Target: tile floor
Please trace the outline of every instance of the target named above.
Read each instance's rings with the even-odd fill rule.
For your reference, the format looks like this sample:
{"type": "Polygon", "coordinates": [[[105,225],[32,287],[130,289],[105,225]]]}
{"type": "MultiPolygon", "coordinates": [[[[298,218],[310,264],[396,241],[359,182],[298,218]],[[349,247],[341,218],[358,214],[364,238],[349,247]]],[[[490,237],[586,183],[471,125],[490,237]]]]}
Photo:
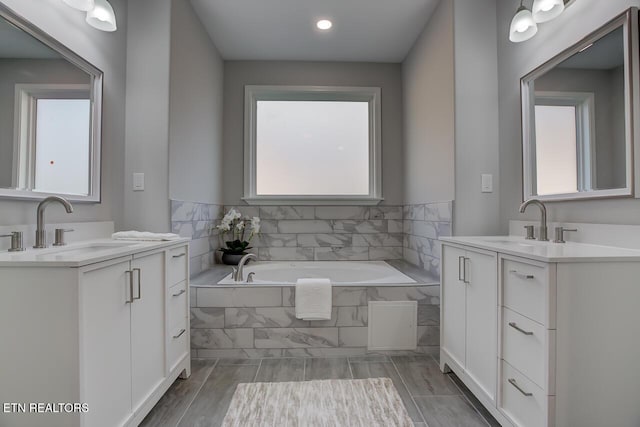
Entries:
{"type": "Polygon", "coordinates": [[[290,358],[268,359],[200,359],[192,361],[192,376],[187,380],[177,380],[144,420],[140,426],[177,427],[212,427],[221,425],[237,384],[247,382],[300,381],[318,379],[339,379],[387,377],[392,379],[416,427],[482,427],[499,425],[477,401],[454,375],[445,375],[440,372],[437,361],[429,356],[363,356],[346,358],[290,358]]]}

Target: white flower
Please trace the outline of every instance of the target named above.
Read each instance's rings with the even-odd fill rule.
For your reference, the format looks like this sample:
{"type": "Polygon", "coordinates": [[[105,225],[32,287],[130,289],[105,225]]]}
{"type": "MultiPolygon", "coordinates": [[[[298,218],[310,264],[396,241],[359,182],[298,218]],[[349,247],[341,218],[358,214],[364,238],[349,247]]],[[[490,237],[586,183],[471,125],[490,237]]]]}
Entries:
{"type": "Polygon", "coordinates": [[[226,232],[230,231],[230,226],[228,223],[222,222],[222,223],[216,226],[215,228],[221,232],[226,232]]]}
{"type": "Polygon", "coordinates": [[[245,227],[245,223],[244,221],[240,221],[236,226],[237,231],[242,231],[245,227]]]}
{"type": "Polygon", "coordinates": [[[225,224],[229,224],[235,220],[240,218],[242,216],[239,212],[232,208],[232,209],[227,212],[223,218],[222,223],[225,224]]]}

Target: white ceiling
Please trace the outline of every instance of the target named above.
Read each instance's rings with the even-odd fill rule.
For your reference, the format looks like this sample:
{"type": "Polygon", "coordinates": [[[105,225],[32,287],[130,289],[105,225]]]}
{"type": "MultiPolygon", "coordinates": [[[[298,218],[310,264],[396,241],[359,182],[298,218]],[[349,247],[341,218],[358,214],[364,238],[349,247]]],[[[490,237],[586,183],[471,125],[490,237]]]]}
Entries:
{"type": "Polygon", "coordinates": [[[439,0],[191,0],[193,7],[225,60],[298,60],[321,61],[395,62],[401,62],[426,24],[439,0]],[[333,20],[333,28],[325,33],[316,29],[315,22],[323,18],[333,20]]]}

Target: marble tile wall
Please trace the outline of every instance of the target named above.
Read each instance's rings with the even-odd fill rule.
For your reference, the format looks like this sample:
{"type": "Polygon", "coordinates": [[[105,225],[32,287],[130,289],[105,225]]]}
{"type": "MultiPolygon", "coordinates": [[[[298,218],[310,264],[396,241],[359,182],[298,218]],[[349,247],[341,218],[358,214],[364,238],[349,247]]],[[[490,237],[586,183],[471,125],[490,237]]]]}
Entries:
{"type": "Polygon", "coordinates": [[[261,234],[252,242],[253,252],[257,253],[261,260],[311,260],[326,261],[343,260],[354,261],[403,259],[403,206],[382,206],[378,207],[350,206],[224,206],[225,212],[233,208],[250,217],[260,216],[262,225],[261,234]]]}
{"type": "Polygon", "coordinates": [[[226,357],[245,358],[314,356],[318,357],[367,355],[368,319],[368,301],[418,301],[418,348],[411,352],[398,351],[381,353],[390,354],[436,354],[439,348],[439,285],[417,285],[402,287],[333,287],[333,310],[331,320],[319,321],[306,321],[295,318],[295,287],[230,288],[200,287],[192,288],[191,305],[191,344],[193,357],[208,358],[226,357]]]}
{"type": "Polygon", "coordinates": [[[407,262],[425,269],[439,277],[440,273],[440,264],[441,254],[437,239],[443,236],[451,236],[452,230],[452,202],[437,202],[439,203],[408,205],[403,206],[403,257],[407,262]]]}
{"type": "Polygon", "coordinates": [[[172,232],[178,234],[183,237],[188,237],[192,239],[190,246],[190,275],[194,276],[209,268],[215,263],[216,251],[218,244],[218,240],[216,236],[210,235],[210,228],[214,225],[222,218],[223,212],[223,206],[219,205],[207,204],[194,202],[171,200],[171,226],[172,232]]]}

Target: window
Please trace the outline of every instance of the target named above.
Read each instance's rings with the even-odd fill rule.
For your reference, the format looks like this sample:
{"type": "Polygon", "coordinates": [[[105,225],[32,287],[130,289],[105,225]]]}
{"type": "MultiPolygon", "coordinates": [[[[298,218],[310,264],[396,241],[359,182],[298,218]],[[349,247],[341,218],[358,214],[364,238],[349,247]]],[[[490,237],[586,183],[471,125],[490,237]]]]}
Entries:
{"type": "Polygon", "coordinates": [[[568,194],[590,189],[595,171],[593,151],[595,144],[594,117],[594,97],[593,93],[568,92],[536,92],[535,110],[535,155],[536,195],[568,194]]]}
{"type": "Polygon", "coordinates": [[[333,204],[346,203],[377,204],[381,199],[380,140],[380,88],[291,87],[287,86],[246,86],[245,94],[245,201],[255,204],[312,204],[333,204]]]}
{"type": "Polygon", "coordinates": [[[88,85],[26,84],[16,86],[16,132],[14,144],[14,160],[13,183],[15,187],[43,193],[56,193],[85,196],[89,195],[91,188],[90,170],[91,148],[91,108],[90,90],[88,85]]]}

